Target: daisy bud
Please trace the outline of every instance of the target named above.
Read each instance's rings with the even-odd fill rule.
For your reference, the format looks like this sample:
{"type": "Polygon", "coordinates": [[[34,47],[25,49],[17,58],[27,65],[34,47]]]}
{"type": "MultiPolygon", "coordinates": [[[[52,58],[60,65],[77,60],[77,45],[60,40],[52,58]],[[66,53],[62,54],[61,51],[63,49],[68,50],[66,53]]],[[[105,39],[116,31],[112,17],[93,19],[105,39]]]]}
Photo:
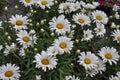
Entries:
{"type": "Polygon", "coordinates": [[[42,27],[40,31],[42,32],[46,32],[45,31],[42,27]]]}
{"type": "Polygon", "coordinates": [[[33,12],[36,13],[36,11],[33,12]]]}
{"type": "Polygon", "coordinates": [[[5,20],[4,19],[4,23],[7,23],[9,21],[5,20]]]}
{"type": "Polygon", "coordinates": [[[76,53],[79,54],[80,52],[79,48],[77,51],[76,49],[76,53]]]}
{"type": "Polygon", "coordinates": [[[38,49],[36,48],[34,48],[34,51],[38,51],[38,49]]]}
{"type": "Polygon", "coordinates": [[[58,2],[59,1],[55,0],[55,4],[58,4],[58,2]]]}
{"type": "Polygon", "coordinates": [[[119,29],[120,27],[120,25],[116,25],[116,28],[119,29]]]}
{"type": "Polygon", "coordinates": [[[9,39],[7,40],[11,40],[11,37],[10,36],[6,37],[9,39]]]}
{"type": "Polygon", "coordinates": [[[76,26],[77,25],[72,25],[71,27],[73,30],[76,26]]]}
{"type": "Polygon", "coordinates": [[[32,10],[29,12],[33,13],[35,11],[32,10]]]}
{"type": "Polygon", "coordinates": [[[28,25],[33,26],[33,24],[31,23],[28,25]]]}
{"type": "Polygon", "coordinates": [[[40,25],[38,21],[36,24],[36,26],[39,26],[40,25]]]}
{"type": "Polygon", "coordinates": [[[77,39],[76,38],[75,43],[79,43],[79,40],[77,39]]]}
{"type": "Polygon", "coordinates": [[[72,64],[71,62],[71,66],[74,66],[73,62],[72,64]]]}
{"type": "Polygon", "coordinates": [[[111,28],[115,28],[116,26],[114,22],[111,23],[111,28]]]}
{"type": "Polygon", "coordinates": [[[9,33],[7,32],[5,32],[6,37],[9,33]]]}
{"type": "Polygon", "coordinates": [[[8,11],[8,7],[7,6],[3,9],[6,11],[8,11]]]}
{"type": "Polygon", "coordinates": [[[18,7],[19,6],[15,5],[15,9],[18,9],[18,7]]]}
{"type": "Polygon", "coordinates": [[[46,10],[46,13],[49,13],[49,10],[46,10]]]}
{"type": "Polygon", "coordinates": [[[32,22],[31,18],[30,20],[29,18],[29,22],[32,22]]]}
{"type": "Polygon", "coordinates": [[[113,18],[113,16],[109,16],[109,18],[113,18]]]}
{"type": "Polygon", "coordinates": [[[56,35],[53,33],[50,34],[52,37],[56,35]]]}
{"type": "Polygon", "coordinates": [[[40,24],[41,23],[42,26],[44,24],[44,20],[41,20],[40,24]]]}

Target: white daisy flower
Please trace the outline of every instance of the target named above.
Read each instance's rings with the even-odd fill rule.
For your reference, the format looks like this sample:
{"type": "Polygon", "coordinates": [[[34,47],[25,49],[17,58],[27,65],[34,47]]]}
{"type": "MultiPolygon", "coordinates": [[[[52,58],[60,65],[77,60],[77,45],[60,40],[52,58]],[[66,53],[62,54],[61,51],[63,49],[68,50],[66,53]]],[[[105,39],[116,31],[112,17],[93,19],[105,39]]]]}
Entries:
{"type": "Polygon", "coordinates": [[[20,48],[19,53],[19,55],[23,57],[23,56],[27,55],[25,53],[25,49],[24,48],[20,48]]]}
{"type": "Polygon", "coordinates": [[[21,1],[18,1],[23,3],[25,7],[33,5],[36,1],[37,0],[19,0],[21,1]]]}
{"type": "Polygon", "coordinates": [[[64,52],[69,53],[70,53],[70,49],[71,51],[73,46],[73,41],[71,41],[71,38],[69,38],[61,36],[62,37],[60,37],[57,39],[55,39],[53,44],[56,48],[57,51],[58,49],[59,54],[63,54],[64,52]]]}
{"type": "Polygon", "coordinates": [[[38,0],[36,3],[43,9],[45,9],[47,6],[47,8],[51,8],[52,5],[54,5],[53,0],[38,0]]]}
{"type": "Polygon", "coordinates": [[[80,80],[80,78],[76,77],[74,76],[76,75],[68,75],[70,76],[66,76],[65,79],[66,80],[80,80]]]}
{"type": "Polygon", "coordinates": [[[22,15],[17,15],[16,13],[16,15],[11,17],[9,22],[13,25],[15,26],[13,28],[17,29],[15,30],[27,29],[28,19],[28,17],[26,16],[23,17],[22,15]]]}
{"type": "Polygon", "coordinates": [[[74,30],[70,30],[72,31],[68,31],[64,34],[62,35],[68,37],[69,38],[73,38],[74,34],[74,30]]]}
{"type": "Polygon", "coordinates": [[[72,8],[73,6],[72,10],[73,9],[72,11],[76,11],[81,8],[80,6],[80,2],[77,1],[71,4],[73,4],[72,8]]]}
{"type": "Polygon", "coordinates": [[[93,36],[92,31],[88,29],[88,30],[85,31],[84,29],[83,34],[84,32],[83,36],[82,41],[87,41],[93,38],[93,36]]]}
{"type": "Polygon", "coordinates": [[[47,48],[47,51],[48,55],[56,56],[58,53],[58,51],[57,51],[55,46],[50,46],[51,47],[47,48]]]}
{"type": "Polygon", "coordinates": [[[36,75],[36,80],[41,80],[41,75],[36,75]]]}
{"type": "Polygon", "coordinates": [[[78,62],[79,62],[80,65],[83,65],[86,70],[89,69],[91,69],[95,67],[97,62],[98,62],[98,57],[91,53],[92,52],[88,52],[84,53],[86,52],[81,52],[79,58],[78,62]]]}
{"type": "Polygon", "coordinates": [[[103,60],[103,62],[109,62],[110,65],[112,65],[112,62],[116,64],[117,64],[118,59],[119,61],[120,56],[118,54],[117,50],[115,48],[111,47],[112,48],[108,47],[103,47],[103,49],[102,47],[100,51],[99,49],[99,56],[101,56],[103,60]]]}
{"type": "Polygon", "coordinates": [[[41,54],[36,54],[35,56],[35,60],[34,61],[36,64],[36,68],[42,68],[42,69],[45,73],[48,67],[49,70],[54,70],[52,69],[56,68],[57,63],[58,59],[57,60],[56,56],[53,56],[49,55],[44,51],[42,51],[41,54]]]}
{"type": "Polygon", "coordinates": [[[103,24],[107,24],[108,20],[108,18],[105,12],[97,10],[92,12],[92,17],[95,22],[102,23],[103,24]]]}
{"type": "Polygon", "coordinates": [[[96,7],[97,7],[101,4],[98,2],[94,2],[93,0],[92,4],[96,7]]]}
{"type": "Polygon", "coordinates": [[[26,48],[33,45],[34,44],[36,44],[36,41],[37,39],[35,35],[30,35],[27,31],[23,30],[20,30],[17,35],[18,38],[16,40],[25,48],[26,48]]]}
{"type": "Polygon", "coordinates": [[[75,15],[73,15],[73,21],[74,21],[78,24],[82,26],[86,25],[90,25],[91,22],[89,17],[84,14],[79,13],[75,15]]]}
{"type": "Polygon", "coordinates": [[[61,13],[69,14],[70,13],[73,11],[73,4],[69,2],[67,2],[63,3],[65,2],[59,4],[58,12],[61,13]]]}
{"type": "Polygon", "coordinates": [[[50,27],[50,30],[54,31],[55,29],[55,31],[58,35],[61,34],[65,34],[67,32],[65,31],[70,31],[70,26],[71,26],[70,22],[66,19],[65,20],[65,16],[63,15],[59,15],[58,18],[54,17],[52,19],[49,23],[50,27]]]}
{"type": "Polygon", "coordinates": [[[118,28],[116,31],[115,29],[112,33],[113,38],[114,37],[113,41],[117,41],[117,43],[120,43],[120,30],[118,28]]]}
{"type": "Polygon", "coordinates": [[[104,62],[100,59],[98,59],[98,63],[97,61],[96,65],[94,69],[98,72],[100,72],[101,75],[103,73],[101,72],[106,70],[106,67],[105,62],[104,62]]]}
{"type": "Polygon", "coordinates": [[[14,64],[13,65],[10,63],[5,64],[7,65],[2,65],[0,68],[0,78],[3,80],[16,80],[20,78],[21,77],[19,67],[14,64]]]}
{"type": "Polygon", "coordinates": [[[102,35],[103,37],[106,32],[106,30],[103,24],[97,23],[95,24],[97,25],[95,29],[94,28],[96,35],[101,37],[102,35]]]}
{"type": "Polygon", "coordinates": [[[87,69],[86,72],[86,76],[94,77],[97,73],[98,75],[98,72],[93,68],[91,69],[87,69]]]}
{"type": "Polygon", "coordinates": [[[96,8],[93,4],[87,3],[85,6],[85,8],[90,9],[95,9],[96,8]]]}
{"type": "Polygon", "coordinates": [[[16,49],[16,44],[14,43],[13,42],[10,46],[8,45],[5,46],[5,48],[4,52],[3,52],[5,56],[9,55],[11,53],[9,52],[14,52],[17,48],[16,49]]]}

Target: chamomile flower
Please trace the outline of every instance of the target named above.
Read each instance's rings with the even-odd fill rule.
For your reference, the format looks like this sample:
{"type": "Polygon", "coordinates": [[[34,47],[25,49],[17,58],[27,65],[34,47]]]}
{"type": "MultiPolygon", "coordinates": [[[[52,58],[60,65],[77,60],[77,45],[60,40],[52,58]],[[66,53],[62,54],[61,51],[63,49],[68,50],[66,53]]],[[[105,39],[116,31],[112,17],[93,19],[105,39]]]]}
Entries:
{"type": "Polygon", "coordinates": [[[105,12],[97,10],[92,12],[92,17],[95,22],[102,23],[103,24],[107,24],[108,20],[108,18],[105,12]]]}
{"type": "Polygon", "coordinates": [[[47,6],[47,8],[51,8],[52,5],[54,5],[53,0],[38,0],[36,3],[43,9],[45,9],[47,6]]]}
{"type": "Polygon", "coordinates": [[[85,52],[81,52],[79,58],[78,62],[79,62],[80,65],[84,66],[85,69],[88,70],[86,69],[91,69],[95,67],[97,62],[98,62],[98,57],[96,56],[90,52],[86,52],[85,54],[85,52]]]}
{"type": "Polygon", "coordinates": [[[73,11],[73,4],[69,2],[67,2],[63,3],[65,2],[59,4],[58,12],[61,13],[69,14],[70,13],[73,11]]]}
{"type": "Polygon", "coordinates": [[[59,54],[63,54],[64,52],[69,53],[70,53],[70,49],[71,51],[73,46],[73,41],[71,41],[71,38],[69,38],[61,36],[62,37],[60,37],[57,39],[55,39],[53,44],[56,48],[56,50],[57,50],[59,54]]]}
{"type": "Polygon", "coordinates": [[[102,47],[100,51],[99,49],[99,56],[101,56],[103,60],[103,62],[109,62],[110,65],[112,65],[112,62],[116,64],[117,64],[118,59],[119,61],[119,56],[117,50],[115,48],[111,47],[112,48],[108,47],[103,47],[103,49],[102,47]]]}
{"type": "Polygon", "coordinates": [[[102,35],[103,37],[106,32],[106,30],[103,24],[97,23],[95,24],[97,25],[95,29],[94,28],[96,35],[101,37],[102,35]]]}
{"type": "Polygon", "coordinates": [[[11,17],[9,22],[13,25],[15,26],[13,28],[17,29],[15,30],[27,29],[28,19],[28,17],[26,16],[19,15],[15,14],[17,15],[11,17]]]}
{"type": "Polygon", "coordinates": [[[50,27],[51,32],[52,31],[55,31],[58,35],[61,34],[65,34],[67,32],[65,31],[70,31],[70,27],[71,25],[70,23],[67,19],[66,20],[64,15],[59,15],[58,18],[54,17],[52,19],[49,23],[50,27]]]}
{"type": "Polygon", "coordinates": [[[76,75],[68,75],[70,76],[66,76],[65,79],[66,80],[80,80],[80,78],[76,77],[74,76],[76,75]]]}
{"type": "Polygon", "coordinates": [[[37,0],[20,0],[20,2],[24,4],[25,7],[33,5],[36,1],[37,0]]]}
{"type": "Polygon", "coordinates": [[[72,11],[76,11],[81,8],[80,6],[80,2],[77,1],[71,4],[73,4],[72,8],[73,6],[72,10],[73,9],[72,11]]]}
{"type": "Polygon", "coordinates": [[[41,69],[45,72],[47,71],[47,67],[49,70],[54,70],[52,69],[56,68],[57,63],[58,59],[57,60],[56,56],[53,56],[49,55],[44,51],[42,51],[41,54],[36,54],[35,56],[35,60],[34,61],[36,64],[36,68],[43,68],[41,69]]]}
{"type": "Polygon", "coordinates": [[[116,31],[115,29],[112,33],[113,38],[114,37],[113,41],[117,41],[117,43],[120,43],[120,30],[118,28],[116,31]]]}
{"type": "Polygon", "coordinates": [[[84,14],[79,13],[75,15],[73,15],[73,21],[74,21],[78,24],[82,26],[86,25],[90,25],[91,22],[89,17],[84,14]]]}
{"type": "Polygon", "coordinates": [[[22,46],[22,48],[20,48],[19,53],[19,55],[23,57],[24,55],[25,57],[25,50],[22,46]]]}
{"type": "Polygon", "coordinates": [[[13,42],[10,46],[8,45],[5,46],[5,48],[4,52],[3,52],[6,57],[9,53],[10,55],[10,52],[14,52],[17,48],[16,49],[16,44],[14,43],[13,42]]]}
{"type": "Polygon", "coordinates": [[[20,30],[17,35],[18,38],[16,40],[25,48],[26,48],[33,45],[34,44],[36,44],[36,39],[37,39],[35,35],[30,35],[27,31],[23,30],[20,30]]]}
{"type": "Polygon", "coordinates": [[[98,75],[98,72],[93,68],[91,69],[87,69],[86,72],[86,76],[94,77],[97,73],[98,75]]]}
{"type": "Polygon", "coordinates": [[[57,51],[55,46],[49,46],[51,47],[47,48],[47,52],[49,56],[50,55],[54,56],[58,54],[58,51],[57,51]]]}
{"type": "Polygon", "coordinates": [[[120,79],[116,76],[111,75],[109,78],[109,80],[118,80],[120,79]]]}
{"type": "Polygon", "coordinates": [[[85,31],[84,29],[83,34],[84,32],[83,36],[82,41],[87,41],[93,38],[93,36],[92,31],[88,29],[88,30],[85,31]]]}
{"type": "Polygon", "coordinates": [[[5,64],[7,65],[2,65],[0,68],[0,78],[3,80],[16,80],[20,78],[21,77],[20,72],[20,71],[19,67],[14,64],[13,65],[10,63],[5,64]]]}
{"type": "Polygon", "coordinates": [[[101,72],[106,70],[106,67],[105,62],[104,62],[100,59],[98,59],[98,63],[97,61],[96,65],[94,69],[101,74],[103,73],[101,72]]]}

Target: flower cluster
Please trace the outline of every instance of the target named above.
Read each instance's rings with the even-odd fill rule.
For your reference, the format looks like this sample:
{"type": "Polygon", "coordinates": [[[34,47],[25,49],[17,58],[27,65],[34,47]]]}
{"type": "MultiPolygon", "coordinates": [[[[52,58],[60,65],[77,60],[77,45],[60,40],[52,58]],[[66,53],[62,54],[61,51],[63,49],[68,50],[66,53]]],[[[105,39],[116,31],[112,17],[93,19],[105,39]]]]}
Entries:
{"type": "MultiPolygon", "coordinates": [[[[82,1],[76,0],[23,0],[19,0],[19,2],[25,9],[24,14],[19,14],[15,13],[8,18],[8,15],[4,21],[0,21],[0,37],[1,35],[0,42],[0,79],[5,80],[62,80],[89,80],[93,79],[97,80],[120,80],[119,75],[120,75],[119,71],[120,53],[119,47],[120,47],[120,29],[119,21],[120,17],[119,12],[120,7],[117,4],[113,4],[113,8],[107,10],[112,12],[107,12],[101,8],[100,3],[93,1],[90,3],[82,1]],[[116,77],[113,76],[117,70],[116,77]]],[[[4,11],[9,14],[7,6],[4,11]]],[[[18,9],[18,6],[15,6],[15,10],[18,9]]]]}

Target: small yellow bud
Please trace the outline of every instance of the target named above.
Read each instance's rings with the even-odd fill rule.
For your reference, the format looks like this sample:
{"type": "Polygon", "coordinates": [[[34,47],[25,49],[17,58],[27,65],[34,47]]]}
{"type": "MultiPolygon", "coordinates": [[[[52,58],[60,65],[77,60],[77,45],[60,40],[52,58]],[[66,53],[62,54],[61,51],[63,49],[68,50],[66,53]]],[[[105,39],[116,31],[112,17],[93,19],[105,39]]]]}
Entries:
{"type": "Polygon", "coordinates": [[[52,37],[56,35],[53,33],[50,34],[52,37]]]}
{"type": "Polygon", "coordinates": [[[15,5],[15,9],[18,9],[18,7],[19,6],[15,5]]]}
{"type": "Polygon", "coordinates": [[[6,37],[9,33],[7,32],[5,32],[6,37]]]}
{"type": "Polygon", "coordinates": [[[79,54],[80,53],[80,49],[76,50],[76,53],[79,54]]]}
{"type": "Polygon", "coordinates": [[[8,7],[6,5],[4,9],[6,11],[8,11],[8,7]]]}
{"type": "Polygon", "coordinates": [[[46,32],[45,31],[42,27],[40,31],[42,32],[46,32]]]}
{"type": "Polygon", "coordinates": [[[38,49],[36,48],[34,48],[34,51],[38,51],[38,49]]]}
{"type": "Polygon", "coordinates": [[[11,36],[6,37],[9,39],[7,40],[11,40],[12,39],[11,36]]]}

